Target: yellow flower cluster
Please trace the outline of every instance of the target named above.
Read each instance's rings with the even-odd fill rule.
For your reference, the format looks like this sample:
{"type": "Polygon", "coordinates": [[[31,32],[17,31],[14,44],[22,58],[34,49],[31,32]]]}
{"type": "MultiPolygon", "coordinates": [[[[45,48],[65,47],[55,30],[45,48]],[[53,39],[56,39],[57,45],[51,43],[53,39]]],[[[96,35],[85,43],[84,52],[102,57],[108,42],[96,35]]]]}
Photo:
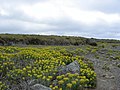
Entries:
{"type": "MultiPolygon", "coordinates": [[[[72,90],[76,90],[80,88],[81,86],[84,87],[95,87],[96,81],[95,83],[96,78],[96,74],[95,73],[87,64],[82,61],[82,57],[78,56],[73,56],[71,52],[68,52],[67,48],[65,47],[44,47],[40,48],[26,47],[10,47],[4,48],[6,47],[0,47],[0,72],[2,75],[2,79],[7,78],[8,80],[4,81],[14,84],[18,82],[14,82],[20,79],[26,80],[29,79],[36,79],[40,81],[41,83],[42,84],[48,86],[54,90],[67,90],[71,89],[72,90]],[[67,73],[64,75],[58,75],[58,67],[67,65],[76,60],[79,62],[80,66],[80,74],[76,73],[67,73]],[[12,83],[13,82],[15,83],[12,83]]],[[[4,84],[0,84],[1,85],[0,87],[4,84]]]]}
{"type": "Polygon", "coordinates": [[[8,88],[7,87],[4,83],[0,81],[0,90],[4,90],[8,88]]]}
{"type": "Polygon", "coordinates": [[[77,73],[74,74],[70,73],[66,73],[68,74],[57,76],[56,78],[57,82],[58,83],[54,85],[54,81],[53,84],[50,85],[50,87],[54,90],[58,90],[58,89],[54,87],[58,86],[57,87],[62,89],[65,90],[69,90],[67,89],[74,90],[78,90],[81,86],[84,87],[88,87],[90,80],[89,82],[89,78],[88,80],[86,76],[82,76],[77,73]]]}

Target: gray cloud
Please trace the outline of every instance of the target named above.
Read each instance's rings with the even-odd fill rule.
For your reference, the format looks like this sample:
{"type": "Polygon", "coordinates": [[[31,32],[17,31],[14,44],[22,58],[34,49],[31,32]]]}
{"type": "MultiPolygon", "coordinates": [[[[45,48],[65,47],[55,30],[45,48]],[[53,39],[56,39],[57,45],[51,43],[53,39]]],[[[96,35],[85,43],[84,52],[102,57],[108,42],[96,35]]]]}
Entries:
{"type": "MultiPolygon", "coordinates": [[[[120,39],[120,22],[109,25],[103,21],[102,20],[100,21],[96,24],[91,26],[87,25],[86,25],[81,22],[76,21],[71,18],[66,16],[59,18],[47,18],[43,20],[34,18],[29,16],[22,11],[19,7],[21,5],[26,4],[24,5],[31,4],[39,2],[47,2],[48,0],[10,0],[0,0],[0,10],[3,10],[7,12],[8,14],[9,15],[4,15],[0,14],[0,33],[20,33],[39,34],[47,34],[52,35],[50,34],[59,35],[72,35],[89,37],[104,38],[109,38],[120,39]]],[[[120,6],[118,5],[120,1],[118,0],[107,0],[103,1],[93,0],[87,1],[89,0],[79,0],[79,3],[78,0],[77,1],[75,5],[78,5],[77,7],[80,8],[79,5],[83,5],[82,6],[82,9],[90,11],[88,10],[99,11],[109,13],[120,13],[120,6]],[[94,3],[91,2],[94,1],[94,3]],[[81,3],[82,1],[82,4],[81,3]],[[87,2],[89,3],[86,3],[87,2]],[[84,5],[86,6],[83,6],[84,5]]]]}
{"type": "Polygon", "coordinates": [[[93,10],[100,11],[108,13],[120,13],[120,4],[119,6],[120,0],[103,0],[105,1],[99,0],[77,0],[76,3],[80,8],[82,6],[83,9],[89,10],[93,10]]]}
{"type": "Polygon", "coordinates": [[[83,36],[88,37],[105,38],[109,38],[120,39],[120,32],[119,28],[120,28],[119,24],[117,25],[110,26],[110,27],[105,25],[103,26],[99,25],[95,26],[85,26],[81,23],[82,24],[78,24],[77,22],[69,20],[70,19],[66,20],[63,20],[65,19],[58,21],[60,20],[56,21],[51,21],[45,24],[52,26],[56,26],[56,28],[48,28],[46,29],[39,27],[39,23],[40,25],[41,23],[28,22],[15,20],[11,20],[7,19],[5,22],[4,18],[2,22],[0,19],[1,23],[0,21],[0,32],[3,33],[29,33],[34,34],[32,33],[39,34],[47,34],[52,35],[50,34],[59,35],[68,35],[83,36]],[[26,27],[27,23],[30,26],[28,26],[29,28],[26,27]]]}
{"type": "Polygon", "coordinates": [[[39,2],[44,2],[49,0],[0,0],[1,4],[9,4],[7,5],[12,4],[19,4],[24,3],[31,4],[39,2]]]}

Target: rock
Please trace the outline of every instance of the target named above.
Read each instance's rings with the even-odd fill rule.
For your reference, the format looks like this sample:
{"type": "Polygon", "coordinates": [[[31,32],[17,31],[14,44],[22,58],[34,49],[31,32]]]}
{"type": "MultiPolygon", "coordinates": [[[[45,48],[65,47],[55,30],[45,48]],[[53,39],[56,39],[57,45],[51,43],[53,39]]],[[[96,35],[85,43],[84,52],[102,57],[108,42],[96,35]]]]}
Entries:
{"type": "Polygon", "coordinates": [[[0,46],[3,46],[4,44],[0,42],[0,46]]]}
{"type": "Polygon", "coordinates": [[[118,63],[117,66],[118,67],[120,68],[120,63],[118,63]]]}
{"type": "Polygon", "coordinates": [[[107,74],[103,74],[102,77],[104,77],[108,79],[110,76],[107,74]]]}
{"type": "Polygon", "coordinates": [[[28,85],[31,86],[36,84],[37,83],[36,79],[34,79],[29,81],[28,80],[28,85]]]}
{"type": "Polygon", "coordinates": [[[115,59],[115,57],[114,56],[110,56],[111,59],[115,59]]]}
{"type": "Polygon", "coordinates": [[[100,54],[105,54],[105,52],[100,52],[100,54]]]}
{"type": "Polygon", "coordinates": [[[31,90],[52,90],[52,89],[43,85],[39,84],[34,84],[36,85],[31,86],[31,90]]]}
{"type": "Polygon", "coordinates": [[[9,42],[8,41],[7,46],[11,46],[15,45],[14,42],[9,42]]]}
{"type": "Polygon", "coordinates": [[[113,65],[117,65],[117,62],[113,62],[113,65]]]}
{"type": "Polygon", "coordinates": [[[101,75],[107,79],[114,79],[116,77],[111,75],[105,74],[101,75]]]}
{"type": "Polygon", "coordinates": [[[113,79],[115,78],[115,76],[111,76],[108,78],[113,79]]]}
{"type": "Polygon", "coordinates": [[[79,75],[80,71],[80,66],[78,62],[79,61],[75,61],[66,66],[61,67],[59,71],[58,72],[59,75],[68,73],[69,72],[74,73],[78,73],[79,75]]]}

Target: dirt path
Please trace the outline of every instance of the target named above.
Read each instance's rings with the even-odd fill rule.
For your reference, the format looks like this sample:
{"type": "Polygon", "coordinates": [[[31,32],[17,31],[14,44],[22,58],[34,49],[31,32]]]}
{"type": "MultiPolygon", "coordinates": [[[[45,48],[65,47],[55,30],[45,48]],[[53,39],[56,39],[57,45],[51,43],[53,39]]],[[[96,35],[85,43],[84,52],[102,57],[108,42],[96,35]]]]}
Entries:
{"type": "Polygon", "coordinates": [[[116,66],[113,65],[113,61],[104,61],[102,60],[89,57],[89,59],[93,62],[96,74],[97,74],[97,88],[93,90],[120,90],[120,68],[116,66]],[[109,70],[105,70],[107,69],[108,66],[109,68],[109,70]],[[102,67],[105,67],[106,64],[106,69],[102,67]]]}

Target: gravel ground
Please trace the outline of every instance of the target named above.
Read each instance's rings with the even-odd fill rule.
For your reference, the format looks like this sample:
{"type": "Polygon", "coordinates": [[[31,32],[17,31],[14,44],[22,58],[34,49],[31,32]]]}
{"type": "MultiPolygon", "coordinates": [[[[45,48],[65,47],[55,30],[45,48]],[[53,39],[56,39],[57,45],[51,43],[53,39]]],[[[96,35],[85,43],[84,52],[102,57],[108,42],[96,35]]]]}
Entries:
{"type": "MultiPolygon", "coordinates": [[[[101,58],[97,59],[98,58],[93,57],[93,55],[90,55],[90,54],[85,57],[87,58],[93,62],[96,74],[97,74],[97,85],[96,89],[91,89],[94,90],[120,90],[120,67],[117,66],[118,62],[120,65],[120,60],[115,60],[108,58],[106,58],[106,54],[107,56],[106,52],[104,53],[103,51],[102,53],[98,53],[101,58]]],[[[118,47],[115,49],[115,48],[111,50],[114,50],[120,52],[120,47],[118,47]]]]}

